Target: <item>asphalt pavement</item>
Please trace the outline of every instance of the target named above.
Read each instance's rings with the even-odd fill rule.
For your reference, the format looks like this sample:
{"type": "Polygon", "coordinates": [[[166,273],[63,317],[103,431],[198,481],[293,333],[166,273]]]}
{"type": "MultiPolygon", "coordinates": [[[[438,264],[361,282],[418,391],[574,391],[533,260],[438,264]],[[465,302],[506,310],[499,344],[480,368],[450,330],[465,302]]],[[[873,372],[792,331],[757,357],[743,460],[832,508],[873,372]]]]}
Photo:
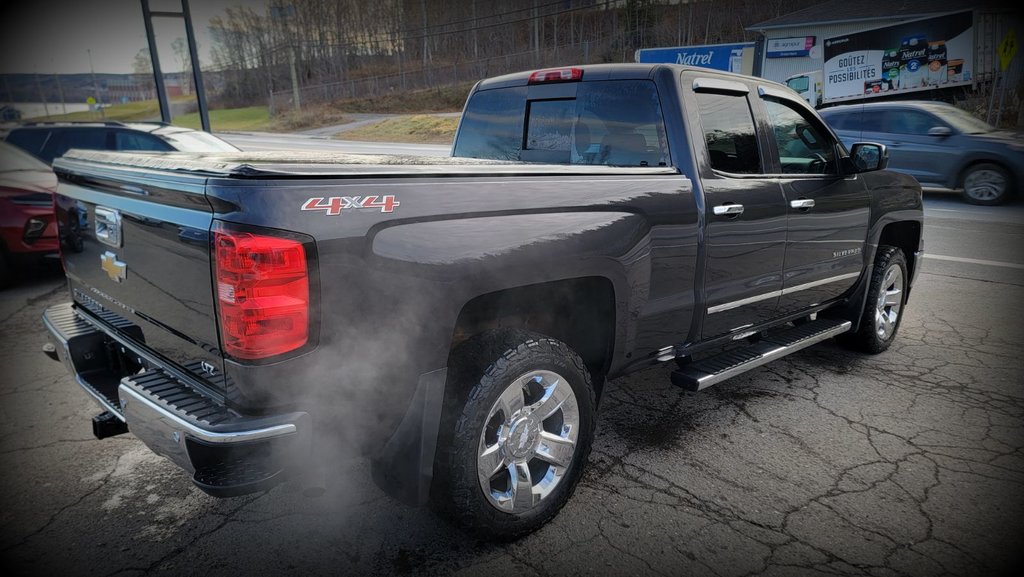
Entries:
{"type": "Polygon", "coordinates": [[[196,490],[184,473],[128,435],[97,442],[91,435],[90,418],[99,411],[59,365],[39,353],[45,339],[39,316],[46,307],[68,299],[59,271],[39,270],[0,295],[0,546],[3,574],[112,576],[151,575],[539,575],[877,576],[1020,575],[1024,513],[1024,204],[993,208],[967,206],[952,197],[928,196],[925,233],[928,255],[895,344],[887,353],[867,357],[825,342],[696,394],[682,391],[669,384],[670,365],[660,366],[608,383],[602,404],[594,450],[579,489],[559,516],[539,531],[514,543],[490,544],[445,524],[426,509],[406,507],[389,499],[372,484],[365,459],[341,459],[329,465],[335,480],[322,497],[308,497],[290,483],[250,496],[219,501],[196,490]]]}

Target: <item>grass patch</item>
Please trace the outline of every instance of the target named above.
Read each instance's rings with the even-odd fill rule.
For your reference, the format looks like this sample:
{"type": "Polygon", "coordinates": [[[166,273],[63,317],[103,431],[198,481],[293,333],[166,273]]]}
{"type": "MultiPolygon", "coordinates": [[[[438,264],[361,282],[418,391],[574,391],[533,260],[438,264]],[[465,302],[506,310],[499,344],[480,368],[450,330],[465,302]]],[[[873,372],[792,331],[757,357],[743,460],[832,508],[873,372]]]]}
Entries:
{"type": "MultiPolygon", "coordinates": [[[[209,117],[211,129],[216,131],[229,130],[251,130],[255,131],[266,130],[272,125],[267,106],[252,106],[242,108],[210,110],[209,117]]],[[[199,113],[195,112],[179,116],[173,119],[172,124],[197,130],[201,128],[199,113]]]]}
{"type": "Polygon", "coordinates": [[[332,102],[330,106],[338,111],[352,113],[376,113],[415,114],[433,112],[460,112],[474,83],[470,82],[415,91],[396,92],[378,97],[353,99],[342,99],[332,102]]]}
{"type": "Polygon", "coordinates": [[[340,124],[346,124],[353,120],[345,114],[329,105],[304,106],[299,112],[293,110],[279,113],[273,117],[273,125],[269,129],[285,132],[289,132],[340,124]]]}
{"type": "Polygon", "coordinates": [[[451,144],[459,121],[459,117],[443,117],[424,115],[413,115],[387,119],[335,134],[336,139],[394,142],[442,144],[451,144]]]}
{"type": "Polygon", "coordinates": [[[73,122],[110,120],[115,121],[133,121],[160,120],[159,106],[156,100],[130,102],[123,104],[116,104],[104,108],[102,113],[98,111],[82,111],[63,114],[54,114],[27,119],[27,121],[52,122],[59,122],[66,121],[73,122]]]}

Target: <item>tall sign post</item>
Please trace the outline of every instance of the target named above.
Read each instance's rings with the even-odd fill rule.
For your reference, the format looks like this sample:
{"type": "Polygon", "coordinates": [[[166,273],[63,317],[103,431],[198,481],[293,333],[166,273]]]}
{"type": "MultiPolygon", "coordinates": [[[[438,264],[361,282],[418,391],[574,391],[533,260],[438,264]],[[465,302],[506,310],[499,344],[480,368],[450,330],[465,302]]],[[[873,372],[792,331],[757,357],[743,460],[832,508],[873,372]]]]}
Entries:
{"type": "Polygon", "coordinates": [[[163,122],[169,123],[172,119],[162,72],[160,66],[152,20],[155,17],[182,18],[184,22],[193,76],[193,82],[196,92],[198,107],[202,130],[210,133],[210,127],[206,100],[197,48],[188,0],[181,0],[182,12],[156,11],[150,10],[149,0],[141,0],[142,9],[147,38],[152,64],[161,116],[163,122]]]}

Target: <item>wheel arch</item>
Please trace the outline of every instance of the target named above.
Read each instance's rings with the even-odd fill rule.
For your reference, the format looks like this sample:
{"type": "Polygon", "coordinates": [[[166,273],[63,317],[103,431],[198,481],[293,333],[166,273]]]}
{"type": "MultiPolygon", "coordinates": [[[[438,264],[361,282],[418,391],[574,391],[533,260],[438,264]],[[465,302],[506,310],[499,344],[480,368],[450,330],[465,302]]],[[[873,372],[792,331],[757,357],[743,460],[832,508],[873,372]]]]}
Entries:
{"type": "Polygon", "coordinates": [[[894,246],[900,249],[903,253],[907,263],[908,271],[907,298],[909,298],[911,286],[911,279],[915,278],[920,266],[918,250],[919,252],[922,230],[922,223],[918,221],[897,221],[888,224],[882,229],[878,242],[878,246],[885,245],[894,246]]]}
{"type": "Polygon", "coordinates": [[[601,387],[612,360],[615,342],[616,312],[615,290],[612,281],[605,277],[589,276],[534,284],[505,289],[477,296],[465,304],[459,313],[451,340],[451,350],[476,335],[489,330],[517,328],[551,337],[565,343],[582,357],[592,378],[596,392],[600,397],[601,387]]]}

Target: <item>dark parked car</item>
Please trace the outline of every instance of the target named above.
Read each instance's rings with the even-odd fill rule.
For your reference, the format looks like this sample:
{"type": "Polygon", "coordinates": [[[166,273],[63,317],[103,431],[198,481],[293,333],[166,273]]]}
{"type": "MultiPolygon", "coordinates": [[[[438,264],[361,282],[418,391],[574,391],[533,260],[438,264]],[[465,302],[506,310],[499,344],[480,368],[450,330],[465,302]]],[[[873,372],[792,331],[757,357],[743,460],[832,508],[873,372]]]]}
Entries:
{"type": "Polygon", "coordinates": [[[29,124],[13,129],[5,140],[49,164],[72,148],[102,150],[132,151],[233,152],[239,149],[209,133],[158,123],[124,123],[114,121],[98,123],[39,123],[29,124]]]}
{"type": "Polygon", "coordinates": [[[974,204],[991,205],[1003,203],[1024,183],[1024,141],[1021,134],[999,130],[960,109],[946,103],[908,101],[904,102],[877,102],[832,107],[819,112],[847,145],[864,140],[885,144],[889,152],[889,169],[906,173],[915,177],[925,190],[959,190],[966,201],[974,204]]]}
{"type": "Polygon", "coordinates": [[[50,167],[30,155],[11,145],[0,142],[0,287],[8,285],[12,278],[11,267],[15,261],[25,261],[58,254],[57,231],[53,216],[53,193],[56,188],[57,180],[50,167]]]}

